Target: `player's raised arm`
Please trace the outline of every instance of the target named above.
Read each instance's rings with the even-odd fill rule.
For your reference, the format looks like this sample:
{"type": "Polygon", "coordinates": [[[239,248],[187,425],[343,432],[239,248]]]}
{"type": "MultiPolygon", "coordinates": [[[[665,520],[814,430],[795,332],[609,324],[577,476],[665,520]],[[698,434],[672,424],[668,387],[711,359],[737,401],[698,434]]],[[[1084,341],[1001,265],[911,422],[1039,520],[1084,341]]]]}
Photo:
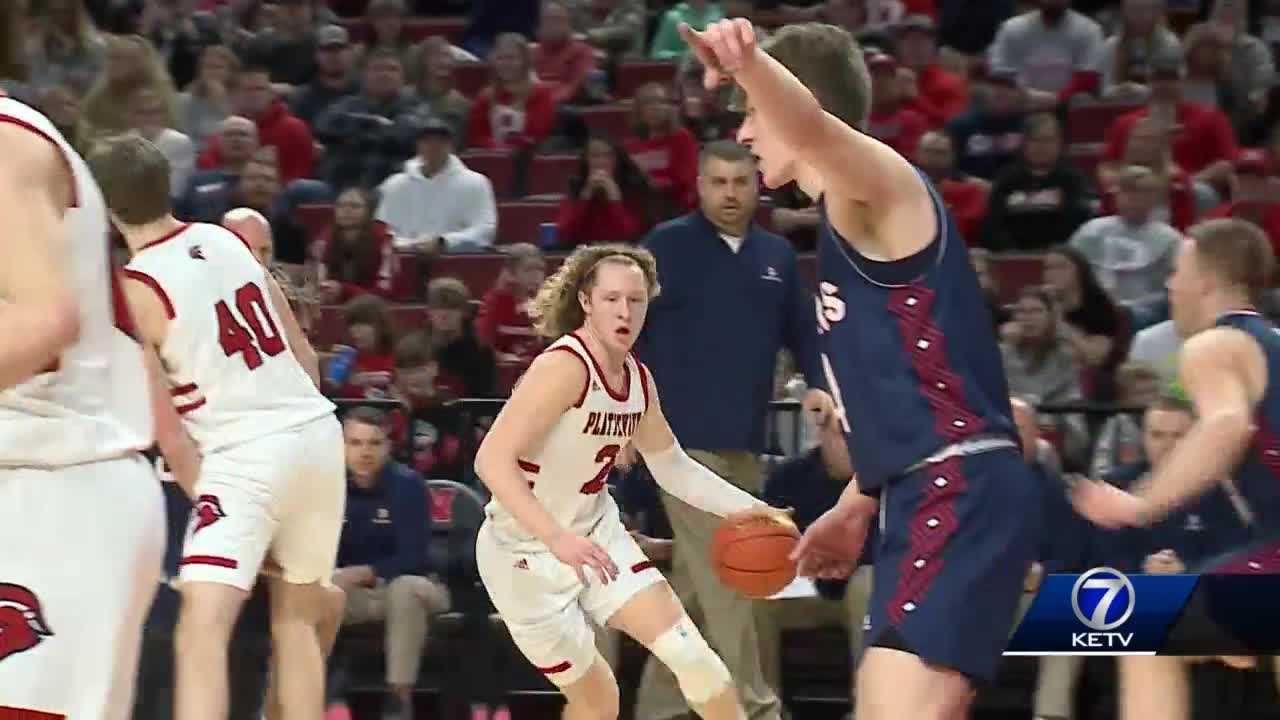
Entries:
{"type": "Polygon", "coordinates": [[[1150,507],[1153,518],[1161,517],[1218,484],[1240,461],[1256,429],[1253,422],[1254,408],[1265,389],[1267,374],[1265,357],[1257,342],[1243,332],[1230,328],[1215,328],[1196,335],[1185,344],[1179,360],[1179,375],[1183,387],[1196,409],[1197,418],[1191,429],[1175,447],[1167,461],[1151,476],[1148,487],[1138,493],[1150,507]]]}
{"type": "Polygon", "coordinates": [[[564,352],[547,352],[537,357],[513,390],[511,396],[487,433],[476,455],[475,468],[478,476],[502,506],[533,536],[548,547],[557,558],[581,572],[582,564],[595,567],[603,582],[617,575],[617,568],[604,550],[591,541],[573,535],[553,517],[534,495],[519,465],[521,459],[535,450],[559,420],[582,396],[588,380],[588,373],[580,360],[564,352]]]}
{"type": "Polygon", "coordinates": [[[633,444],[643,457],[646,465],[658,485],[675,497],[696,508],[721,517],[753,509],[768,510],[767,504],[722,478],[690,457],[679,444],[662,412],[656,389],[652,385],[652,377],[645,371],[645,381],[650,384],[649,395],[651,403],[638,425],[633,438],[633,444]]]}
{"type": "Polygon", "coordinates": [[[713,85],[730,75],[746,94],[748,132],[739,134],[744,143],[752,144],[753,137],[784,146],[801,163],[814,169],[822,178],[822,190],[833,221],[843,231],[862,230],[841,211],[842,200],[865,206],[877,233],[932,238],[938,225],[928,192],[915,169],[893,149],[850,125],[862,123],[870,100],[865,65],[855,45],[839,29],[816,26],[785,28],[771,42],[769,53],[757,45],[754,29],[748,20],[736,19],[716,22],[700,33],[682,25],[682,34],[708,70],[707,85],[713,85]],[[829,57],[852,65],[864,80],[859,89],[832,84],[832,98],[818,98],[806,85],[818,85],[818,76],[830,72],[849,73],[848,67],[825,69],[816,61],[803,71],[816,76],[805,83],[770,53],[782,55],[788,52],[787,44],[832,44],[831,53],[809,53],[813,57],[829,57]],[[845,119],[824,109],[841,107],[845,119]]]}
{"type": "MultiPolygon", "coordinates": [[[[0,338],[0,390],[19,384],[51,365],[60,353],[79,337],[79,307],[67,274],[71,264],[65,261],[68,239],[63,234],[63,214],[73,199],[74,187],[72,177],[58,147],[14,123],[0,122],[0,152],[4,158],[0,168],[0,338]]],[[[95,238],[82,238],[83,242],[94,242],[95,238]]]]}

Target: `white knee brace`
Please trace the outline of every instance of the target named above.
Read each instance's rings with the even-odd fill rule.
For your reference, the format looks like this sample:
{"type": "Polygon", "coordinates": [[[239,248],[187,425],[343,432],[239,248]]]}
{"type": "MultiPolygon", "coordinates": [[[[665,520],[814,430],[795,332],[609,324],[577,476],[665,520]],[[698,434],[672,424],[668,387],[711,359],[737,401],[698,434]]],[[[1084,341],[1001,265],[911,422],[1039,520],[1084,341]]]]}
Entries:
{"type": "Polygon", "coordinates": [[[686,615],[679,621],[655,640],[650,651],[673,672],[684,696],[692,704],[699,705],[710,701],[722,692],[732,681],[727,668],[721,659],[709,646],[697,628],[686,615]]]}

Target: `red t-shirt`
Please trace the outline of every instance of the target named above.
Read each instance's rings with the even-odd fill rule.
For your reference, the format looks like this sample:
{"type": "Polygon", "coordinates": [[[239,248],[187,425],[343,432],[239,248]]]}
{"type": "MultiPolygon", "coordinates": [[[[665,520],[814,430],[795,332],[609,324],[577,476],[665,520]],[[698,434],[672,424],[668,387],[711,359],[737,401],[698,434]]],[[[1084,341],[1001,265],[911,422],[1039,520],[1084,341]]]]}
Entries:
{"type": "MultiPolygon", "coordinates": [[[[1218,160],[1234,160],[1238,152],[1238,146],[1234,131],[1227,117],[1216,108],[1191,102],[1181,102],[1176,109],[1177,130],[1172,140],[1171,148],[1173,159],[1177,165],[1188,173],[1195,174],[1218,160]]],[[[1106,133],[1106,143],[1103,160],[1109,162],[1119,161],[1123,158],[1130,134],[1135,124],[1149,115],[1150,107],[1143,107],[1125,114],[1116,119],[1106,133]]]]}
{"type": "Polygon", "coordinates": [[[474,148],[498,149],[509,148],[515,149],[538,145],[549,136],[554,128],[556,102],[550,86],[535,82],[522,105],[516,105],[510,93],[497,90],[492,86],[482,90],[472,105],[468,121],[468,144],[474,148]]]}
{"type": "Polygon", "coordinates": [[[561,202],[557,222],[557,239],[559,246],[566,249],[588,244],[610,242],[626,242],[635,240],[643,230],[641,217],[631,210],[625,201],[613,202],[596,197],[586,200],[574,197],[566,197],[561,202]]]}
{"type": "Polygon", "coordinates": [[[908,107],[904,106],[892,111],[871,111],[868,120],[868,133],[891,147],[907,160],[913,159],[921,138],[929,129],[929,123],[925,116],[908,107]]]}
{"type": "Polygon", "coordinates": [[[631,137],[624,142],[625,148],[639,168],[645,171],[655,187],[667,193],[679,207],[687,209],[694,207],[697,201],[696,192],[698,145],[694,137],[687,129],[680,127],[670,134],[647,138],[631,137]]]}
{"type": "Polygon", "coordinates": [[[946,179],[942,181],[939,190],[945,203],[967,244],[973,247],[980,239],[980,229],[986,214],[988,190],[981,184],[967,180],[946,179]]]}
{"type": "Polygon", "coordinates": [[[528,303],[519,301],[507,287],[497,286],[484,295],[475,323],[477,338],[492,348],[497,353],[520,357],[520,365],[527,367],[542,349],[544,344],[535,331],[528,313],[528,303]]]}
{"type": "Polygon", "coordinates": [[[361,353],[358,357],[345,384],[335,396],[342,398],[365,399],[382,399],[390,396],[395,370],[394,360],[391,355],[361,353]]]}
{"type": "Polygon", "coordinates": [[[950,120],[965,111],[968,103],[968,88],[964,79],[951,73],[935,63],[924,68],[917,75],[917,96],[907,103],[907,107],[923,115],[935,128],[943,126],[950,120]]]}

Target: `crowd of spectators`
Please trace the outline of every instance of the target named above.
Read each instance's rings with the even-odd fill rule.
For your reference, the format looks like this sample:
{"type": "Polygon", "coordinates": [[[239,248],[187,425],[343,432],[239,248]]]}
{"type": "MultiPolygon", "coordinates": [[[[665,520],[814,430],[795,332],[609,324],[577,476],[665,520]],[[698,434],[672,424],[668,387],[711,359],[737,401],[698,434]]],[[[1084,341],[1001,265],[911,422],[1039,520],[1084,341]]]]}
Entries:
{"type": "MultiPolygon", "coordinates": [[[[1119,478],[1153,462],[1151,414],[1182,412],[1161,399],[1171,386],[1180,341],[1171,328],[1164,289],[1183,230],[1203,218],[1234,217],[1256,222],[1280,249],[1280,102],[1274,58],[1280,39],[1280,4],[1234,0],[795,0],[683,0],[16,0],[27,7],[25,79],[3,82],[7,92],[42,109],[75,146],[86,151],[98,138],[132,130],[152,140],[170,161],[175,210],[184,220],[216,222],[233,207],[258,208],[272,222],[274,264],[325,359],[325,392],[345,402],[398,402],[383,426],[368,415],[356,434],[371,444],[382,431],[400,475],[470,482],[467,453],[480,429],[448,401],[462,397],[502,397],[543,346],[530,327],[526,303],[564,250],[598,242],[721,242],[744,256],[752,235],[783,239],[794,259],[774,262],[762,279],[794,262],[801,280],[811,277],[818,209],[791,187],[761,197],[759,189],[716,187],[699,153],[750,163],[726,145],[738,123],[726,91],[708,91],[675,28],[682,22],[699,29],[721,17],[749,16],[762,37],[782,23],[817,20],[848,28],[863,45],[875,95],[866,131],[918,164],[954,216],[988,296],[1013,394],[1026,402],[1038,438],[1032,459],[1052,456],[1051,467],[1119,478]],[[1088,404],[1126,408],[1129,413],[1094,414],[1088,404]]],[[[448,599],[379,569],[400,624],[445,607],[448,599]]],[[[685,247],[661,268],[664,285],[707,275],[711,257],[685,247]]],[[[398,698],[418,667],[398,661],[387,677],[398,698]]],[[[352,470],[352,497],[371,495],[370,473],[352,470]]],[[[350,620],[381,617],[362,595],[350,620]]],[[[790,372],[777,383],[778,398],[796,395],[790,372]]],[[[758,451],[803,451],[770,438],[758,451]]],[[[396,544],[381,534],[362,551],[396,544]]],[[[805,359],[779,365],[805,373],[805,359]]]]}

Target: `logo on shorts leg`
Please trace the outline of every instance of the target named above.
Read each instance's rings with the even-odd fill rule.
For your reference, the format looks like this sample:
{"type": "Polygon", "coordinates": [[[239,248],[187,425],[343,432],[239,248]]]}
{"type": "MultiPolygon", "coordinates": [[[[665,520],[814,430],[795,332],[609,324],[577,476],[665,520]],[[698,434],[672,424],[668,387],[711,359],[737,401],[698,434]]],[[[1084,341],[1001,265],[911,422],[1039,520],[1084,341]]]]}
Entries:
{"type": "Polygon", "coordinates": [[[213,524],[226,515],[217,496],[205,494],[197,499],[193,513],[194,526],[192,530],[192,535],[213,524]]]}
{"type": "Polygon", "coordinates": [[[39,644],[44,638],[54,634],[50,629],[43,616],[43,611],[38,596],[25,586],[7,583],[0,583],[0,662],[11,655],[29,650],[39,644]]]}

